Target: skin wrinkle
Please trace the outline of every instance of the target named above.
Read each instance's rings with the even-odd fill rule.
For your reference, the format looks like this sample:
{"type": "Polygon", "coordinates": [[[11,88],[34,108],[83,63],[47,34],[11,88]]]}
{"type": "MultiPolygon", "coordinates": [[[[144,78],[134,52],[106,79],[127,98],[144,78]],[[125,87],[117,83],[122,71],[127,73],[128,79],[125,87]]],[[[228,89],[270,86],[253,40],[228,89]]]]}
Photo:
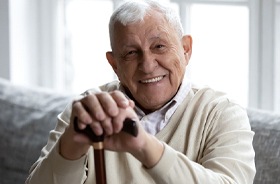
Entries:
{"type": "MultiPolygon", "coordinates": [[[[183,61],[180,57],[178,53],[178,48],[179,42],[178,45],[173,44],[173,41],[170,35],[172,35],[171,31],[170,29],[166,28],[168,27],[163,24],[170,24],[165,21],[165,22],[162,20],[161,24],[157,26],[157,30],[161,33],[155,38],[158,38],[160,41],[162,38],[168,40],[165,42],[170,44],[166,46],[169,48],[171,53],[177,56],[177,60],[179,61],[183,61]]],[[[182,68],[183,63],[181,62],[173,62],[173,61],[170,63],[174,63],[174,68],[178,68],[176,69],[179,70],[182,68]]],[[[151,28],[152,29],[148,31],[151,32],[152,32],[154,28],[151,28]]],[[[172,30],[172,31],[176,31],[174,30],[172,30]]],[[[172,25],[168,26],[169,27],[172,25]]],[[[148,37],[148,34],[147,35],[148,37]]],[[[172,71],[171,72],[172,74],[172,71]]],[[[182,78],[181,79],[182,81],[182,78]]]]}
{"type": "Polygon", "coordinates": [[[185,46],[192,43],[187,43],[189,40],[180,37],[168,21],[162,18],[161,14],[155,11],[153,14],[153,20],[149,16],[145,16],[144,19],[136,24],[129,24],[124,26],[120,23],[115,23],[115,28],[113,33],[114,43],[118,43],[118,47],[114,46],[111,55],[108,59],[119,79],[127,90],[130,89],[131,98],[141,107],[147,112],[157,110],[169,101],[176,93],[182,81],[188,61],[183,53],[187,51],[185,46]],[[161,76],[165,76],[162,80],[152,83],[141,83],[140,81],[154,78],[161,76]],[[114,35],[119,35],[116,38],[114,35]],[[155,98],[154,94],[157,94],[155,98]]]}
{"type": "MultiPolygon", "coordinates": [[[[88,137],[75,131],[74,127],[76,120],[83,120],[84,113],[91,123],[77,121],[84,126],[100,126],[90,128],[98,135],[104,133],[103,149],[112,151],[106,151],[107,162],[105,163],[108,183],[186,183],[186,179],[192,183],[252,183],[255,174],[254,157],[254,152],[252,144],[253,134],[245,111],[233,102],[229,101],[225,95],[208,88],[199,89],[191,86],[191,82],[186,78],[181,90],[178,89],[190,58],[192,49],[192,40],[190,36],[181,36],[176,31],[180,22],[174,22],[173,26],[167,21],[161,21],[165,15],[152,11],[153,17],[144,17],[143,21],[125,26],[118,24],[110,24],[110,39],[114,38],[115,48],[131,45],[125,53],[120,50],[114,49],[114,55],[111,51],[106,52],[106,57],[119,78],[123,86],[119,85],[119,81],[114,81],[103,85],[75,98],[76,102],[65,109],[58,117],[57,126],[52,130],[47,143],[38,161],[33,165],[26,183],[54,183],[58,184],[65,183],[94,183],[98,182],[98,171],[95,175],[94,159],[99,159],[90,147],[93,143],[88,137]],[[209,158],[208,168],[195,162],[206,151],[204,145],[199,145],[209,138],[213,138],[210,142],[217,142],[215,150],[209,158]],[[126,117],[135,120],[139,135],[135,137],[121,131],[126,117]],[[225,111],[218,121],[211,121],[211,125],[218,128],[205,134],[208,124],[209,117],[215,118],[221,109],[225,111]],[[144,116],[141,110],[147,113],[155,111],[148,123],[139,120],[144,116]],[[242,143],[231,142],[241,135],[248,136],[242,143]],[[175,104],[167,104],[178,90],[179,93],[174,99],[175,104]],[[162,80],[151,80],[144,83],[138,81],[157,77],[162,80]],[[96,116],[97,112],[103,114],[103,118],[96,116]],[[123,94],[123,87],[129,92],[123,94]],[[96,101],[92,100],[89,94],[95,97],[96,101]],[[223,133],[223,137],[214,137],[223,133]],[[245,159],[244,151],[249,155],[245,159]],[[136,108],[134,102],[140,104],[136,108]],[[239,129],[245,125],[247,129],[239,129]],[[127,99],[128,93],[132,100],[127,99]],[[112,95],[111,91],[115,91],[115,95],[112,95]],[[151,27],[156,27],[153,32],[151,27]],[[125,55],[125,57],[115,57],[125,55]],[[166,29],[161,28],[165,25],[166,29]],[[162,118],[167,117],[166,121],[162,118]],[[147,38],[156,38],[151,40],[147,38]]],[[[125,4],[113,13],[123,12],[123,21],[138,19],[140,15],[126,19],[125,16],[134,10],[133,6],[129,9],[121,9],[125,4]]],[[[179,21],[179,17],[171,16],[165,20],[175,20],[179,21]]],[[[135,9],[142,10],[141,6],[135,9]]],[[[115,19],[113,14],[110,20],[115,19]]],[[[163,12],[169,12],[163,8],[163,12]]]]}
{"type": "MultiPolygon", "coordinates": [[[[163,38],[162,37],[164,38],[163,39],[167,39],[166,43],[171,43],[171,44],[167,45],[168,48],[171,53],[177,56],[176,58],[178,61],[182,61],[182,59],[180,59],[180,57],[178,53],[178,45],[173,44],[172,38],[170,37],[171,33],[170,33],[171,31],[167,29],[167,27],[163,25],[159,25],[157,30],[162,33],[158,35],[160,36],[155,37],[160,40],[163,38]],[[160,35],[164,35],[162,36],[160,35]]],[[[174,68],[176,68],[176,71],[180,70],[182,68],[183,62],[176,62],[172,61],[169,63],[174,63],[174,68]]],[[[171,75],[172,73],[174,71],[171,71],[171,75]]],[[[175,92],[174,96],[176,94],[175,92]]],[[[179,84],[174,84],[177,85],[179,84]]],[[[176,75],[175,73],[174,75],[176,75]]],[[[182,81],[182,78],[181,79],[182,81]]]]}

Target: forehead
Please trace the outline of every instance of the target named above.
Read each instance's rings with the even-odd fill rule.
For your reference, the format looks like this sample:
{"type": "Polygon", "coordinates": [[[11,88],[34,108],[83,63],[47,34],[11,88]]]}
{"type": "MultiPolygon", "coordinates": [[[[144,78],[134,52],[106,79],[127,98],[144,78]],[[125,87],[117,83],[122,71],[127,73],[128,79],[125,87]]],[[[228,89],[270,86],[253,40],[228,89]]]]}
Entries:
{"type": "Polygon", "coordinates": [[[156,37],[163,37],[168,36],[177,35],[175,30],[165,18],[162,14],[156,11],[153,11],[146,15],[143,20],[139,21],[138,22],[129,24],[125,26],[118,22],[115,24],[114,29],[114,37],[113,37],[115,41],[121,41],[120,38],[124,39],[125,38],[130,38],[139,37],[147,39],[150,39],[156,37]]]}

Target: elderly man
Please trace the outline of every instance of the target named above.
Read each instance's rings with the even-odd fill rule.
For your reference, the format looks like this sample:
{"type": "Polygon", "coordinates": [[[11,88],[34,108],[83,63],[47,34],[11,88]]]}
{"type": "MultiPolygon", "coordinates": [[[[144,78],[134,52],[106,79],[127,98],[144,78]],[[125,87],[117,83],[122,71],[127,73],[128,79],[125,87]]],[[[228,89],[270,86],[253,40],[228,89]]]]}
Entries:
{"type": "Polygon", "coordinates": [[[26,183],[45,183],[70,184],[95,183],[95,178],[92,143],[88,137],[75,131],[73,127],[73,118],[78,117],[78,126],[82,131],[88,124],[96,135],[105,135],[104,143],[106,162],[107,182],[115,184],[140,183],[157,183],[161,184],[180,183],[199,183],[203,184],[234,183],[244,184],[252,183],[255,174],[254,153],[252,145],[253,135],[246,113],[241,107],[230,100],[222,93],[206,88],[196,88],[185,76],[185,71],[192,53],[192,37],[183,35],[182,27],[178,15],[170,8],[154,1],[128,1],[120,6],[113,14],[110,20],[109,28],[112,51],[105,54],[119,80],[89,91],[75,100],[63,113],[58,116],[58,123],[55,129],[50,134],[48,144],[43,148],[41,156],[33,166],[26,183]],[[123,127],[123,121],[127,118],[134,119],[138,125],[138,135],[134,137],[121,131],[123,127]]]}

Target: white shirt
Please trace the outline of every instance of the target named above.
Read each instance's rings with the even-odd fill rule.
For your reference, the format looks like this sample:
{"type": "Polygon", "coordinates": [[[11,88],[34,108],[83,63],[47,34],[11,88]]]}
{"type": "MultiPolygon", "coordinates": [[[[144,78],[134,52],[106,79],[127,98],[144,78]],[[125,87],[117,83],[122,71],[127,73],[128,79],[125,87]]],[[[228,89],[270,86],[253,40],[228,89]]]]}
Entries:
{"type": "MultiPolygon", "coordinates": [[[[190,90],[191,88],[191,84],[190,80],[186,77],[184,77],[181,85],[177,93],[173,98],[173,99],[169,101],[166,105],[161,108],[160,109],[148,114],[146,114],[137,106],[135,107],[135,111],[137,114],[141,124],[147,132],[153,135],[155,135],[161,130],[168,124],[170,118],[181,103],[190,90]]],[[[125,93],[125,91],[121,86],[121,91],[125,93]]],[[[130,98],[127,96],[126,94],[127,98],[130,98]]]]}

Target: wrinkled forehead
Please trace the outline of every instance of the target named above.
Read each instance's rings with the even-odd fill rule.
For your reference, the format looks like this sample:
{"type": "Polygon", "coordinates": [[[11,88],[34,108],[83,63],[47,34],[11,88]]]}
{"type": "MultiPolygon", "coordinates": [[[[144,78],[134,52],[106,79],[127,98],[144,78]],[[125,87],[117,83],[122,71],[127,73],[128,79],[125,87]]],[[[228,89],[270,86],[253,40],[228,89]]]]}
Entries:
{"type": "Polygon", "coordinates": [[[125,40],[130,38],[139,37],[143,38],[148,39],[151,37],[160,37],[168,35],[172,35],[177,36],[176,32],[174,28],[160,13],[156,12],[152,14],[146,14],[143,19],[144,20],[139,20],[135,22],[124,25],[120,22],[115,22],[113,31],[111,37],[111,39],[112,45],[116,46],[123,42],[125,38],[125,40]]]}
{"type": "Polygon", "coordinates": [[[140,23],[140,25],[143,20],[144,22],[145,17],[149,17],[151,19],[153,18],[155,13],[159,14],[162,20],[166,21],[167,25],[168,26],[172,27],[177,33],[179,37],[183,37],[183,29],[182,25],[180,21],[179,14],[172,7],[171,8],[169,3],[164,3],[161,1],[148,1],[142,0],[144,1],[128,1],[115,10],[112,15],[109,22],[109,33],[110,37],[111,47],[113,50],[113,44],[114,40],[113,38],[117,32],[115,30],[117,25],[118,27],[120,22],[122,26],[125,26],[140,23]]]}

